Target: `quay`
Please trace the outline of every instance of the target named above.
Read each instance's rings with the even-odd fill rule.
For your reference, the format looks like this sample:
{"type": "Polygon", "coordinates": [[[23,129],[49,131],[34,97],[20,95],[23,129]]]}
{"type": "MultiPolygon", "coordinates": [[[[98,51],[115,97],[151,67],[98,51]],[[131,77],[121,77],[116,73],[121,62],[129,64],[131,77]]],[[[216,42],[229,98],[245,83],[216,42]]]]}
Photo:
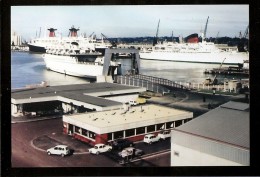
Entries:
{"type": "Polygon", "coordinates": [[[207,68],[204,72],[204,74],[214,74],[229,75],[240,75],[249,76],[249,69],[245,68],[237,67],[233,67],[229,66],[231,67],[218,68],[214,68],[210,70],[207,70],[207,68]]]}

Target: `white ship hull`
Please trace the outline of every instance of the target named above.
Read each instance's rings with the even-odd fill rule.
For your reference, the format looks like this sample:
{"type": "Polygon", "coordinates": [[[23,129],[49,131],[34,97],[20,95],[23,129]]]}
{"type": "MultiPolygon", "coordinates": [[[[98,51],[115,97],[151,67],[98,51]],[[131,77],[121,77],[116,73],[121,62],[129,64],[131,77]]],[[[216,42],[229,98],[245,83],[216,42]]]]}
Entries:
{"type": "Polygon", "coordinates": [[[198,53],[193,52],[195,53],[189,52],[191,53],[186,52],[180,53],[182,52],[172,52],[166,51],[168,52],[158,51],[154,51],[148,52],[140,52],[140,59],[155,60],[172,61],[183,62],[204,63],[219,64],[223,62],[223,64],[236,65],[239,63],[243,64],[245,60],[249,60],[249,54],[244,52],[224,52],[208,53],[204,52],[198,53]]]}
{"type": "Polygon", "coordinates": [[[74,57],[68,56],[54,55],[48,54],[44,54],[43,56],[45,64],[46,64],[46,68],[51,70],[54,71],[68,75],[80,77],[95,78],[98,76],[102,75],[103,69],[103,65],[98,65],[98,63],[92,62],[77,62],[77,59],[74,57]]]}

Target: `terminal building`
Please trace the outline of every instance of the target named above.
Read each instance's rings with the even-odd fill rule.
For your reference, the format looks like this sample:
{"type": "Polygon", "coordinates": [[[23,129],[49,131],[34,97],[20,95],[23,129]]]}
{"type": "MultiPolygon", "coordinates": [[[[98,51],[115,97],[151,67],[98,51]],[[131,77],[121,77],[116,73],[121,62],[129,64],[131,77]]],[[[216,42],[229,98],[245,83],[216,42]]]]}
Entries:
{"type": "Polygon", "coordinates": [[[146,91],[146,88],[131,86],[121,85],[113,83],[101,82],[103,83],[76,84],[72,85],[50,86],[24,89],[14,90],[11,94],[11,112],[13,116],[23,115],[26,113],[33,113],[37,115],[43,112],[58,110],[62,110],[63,114],[84,112],[99,111],[118,109],[122,108],[124,103],[137,99],[140,92],[146,91]]]}
{"type": "Polygon", "coordinates": [[[176,109],[151,104],[143,105],[130,107],[126,106],[124,108],[115,110],[109,110],[100,112],[80,113],[82,114],[63,115],[63,122],[64,132],[92,145],[99,143],[103,143],[105,144],[108,142],[118,138],[123,138],[128,139],[132,141],[138,141],[143,140],[144,135],[148,133],[157,133],[163,130],[170,130],[181,125],[185,123],[193,118],[193,113],[176,109]]]}
{"type": "Polygon", "coordinates": [[[224,104],[215,109],[208,112],[192,120],[185,124],[178,127],[171,132],[171,166],[250,166],[250,157],[249,114],[249,104],[231,101],[224,104]]]}

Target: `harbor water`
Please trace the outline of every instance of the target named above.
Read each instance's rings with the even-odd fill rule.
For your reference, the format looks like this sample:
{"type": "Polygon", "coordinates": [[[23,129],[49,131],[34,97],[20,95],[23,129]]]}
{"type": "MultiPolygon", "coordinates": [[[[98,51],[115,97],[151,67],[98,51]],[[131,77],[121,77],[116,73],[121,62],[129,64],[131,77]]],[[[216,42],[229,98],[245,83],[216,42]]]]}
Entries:
{"type": "MultiPolygon", "coordinates": [[[[34,84],[39,84],[43,81],[46,81],[50,86],[89,83],[92,81],[88,79],[70,76],[51,71],[46,69],[44,61],[41,54],[37,54],[28,52],[11,52],[11,88],[13,89],[26,87],[24,86],[34,84]]],[[[205,69],[217,68],[221,65],[215,64],[187,63],[183,62],[158,61],[151,60],[140,60],[140,74],[163,78],[173,81],[184,83],[202,83],[207,77],[214,78],[214,75],[204,74],[205,69]]],[[[126,74],[131,68],[131,59],[118,59],[121,63],[122,67],[122,74],[126,74]]],[[[226,76],[218,75],[217,77],[218,81],[223,82],[224,79],[242,79],[246,77],[230,76],[226,76]]]]}

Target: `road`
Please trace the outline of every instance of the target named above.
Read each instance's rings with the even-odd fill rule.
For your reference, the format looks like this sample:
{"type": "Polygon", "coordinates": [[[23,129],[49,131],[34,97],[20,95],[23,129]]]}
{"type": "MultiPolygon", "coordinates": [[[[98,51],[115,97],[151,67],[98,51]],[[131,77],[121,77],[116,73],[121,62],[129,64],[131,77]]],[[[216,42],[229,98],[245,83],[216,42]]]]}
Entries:
{"type": "MultiPolygon", "coordinates": [[[[123,167],[118,162],[110,158],[105,155],[94,155],[87,153],[77,153],[63,158],[59,156],[48,156],[45,151],[34,148],[31,142],[39,137],[46,135],[50,137],[56,134],[62,134],[62,120],[61,118],[46,120],[31,122],[22,123],[18,123],[12,124],[12,138],[11,142],[12,148],[12,155],[11,159],[12,167],[123,167]]],[[[145,151],[146,158],[138,160],[126,166],[136,166],[140,167],[145,166],[170,166],[170,153],[164,153],[161,155],[159,154],[148,157],[150,153],[158,152],[164,150],[170,150],[170,139],[164,141],[150,145],[147,145],[141,142],[136,144],[136,148],[139,148],[145,151]]],[[[91,147],[86,144],[80,144],[81,148],[86,148],[87,149],[91,147]]],[[[77,139],[72,141],[78,141],[77,139]]]]}

